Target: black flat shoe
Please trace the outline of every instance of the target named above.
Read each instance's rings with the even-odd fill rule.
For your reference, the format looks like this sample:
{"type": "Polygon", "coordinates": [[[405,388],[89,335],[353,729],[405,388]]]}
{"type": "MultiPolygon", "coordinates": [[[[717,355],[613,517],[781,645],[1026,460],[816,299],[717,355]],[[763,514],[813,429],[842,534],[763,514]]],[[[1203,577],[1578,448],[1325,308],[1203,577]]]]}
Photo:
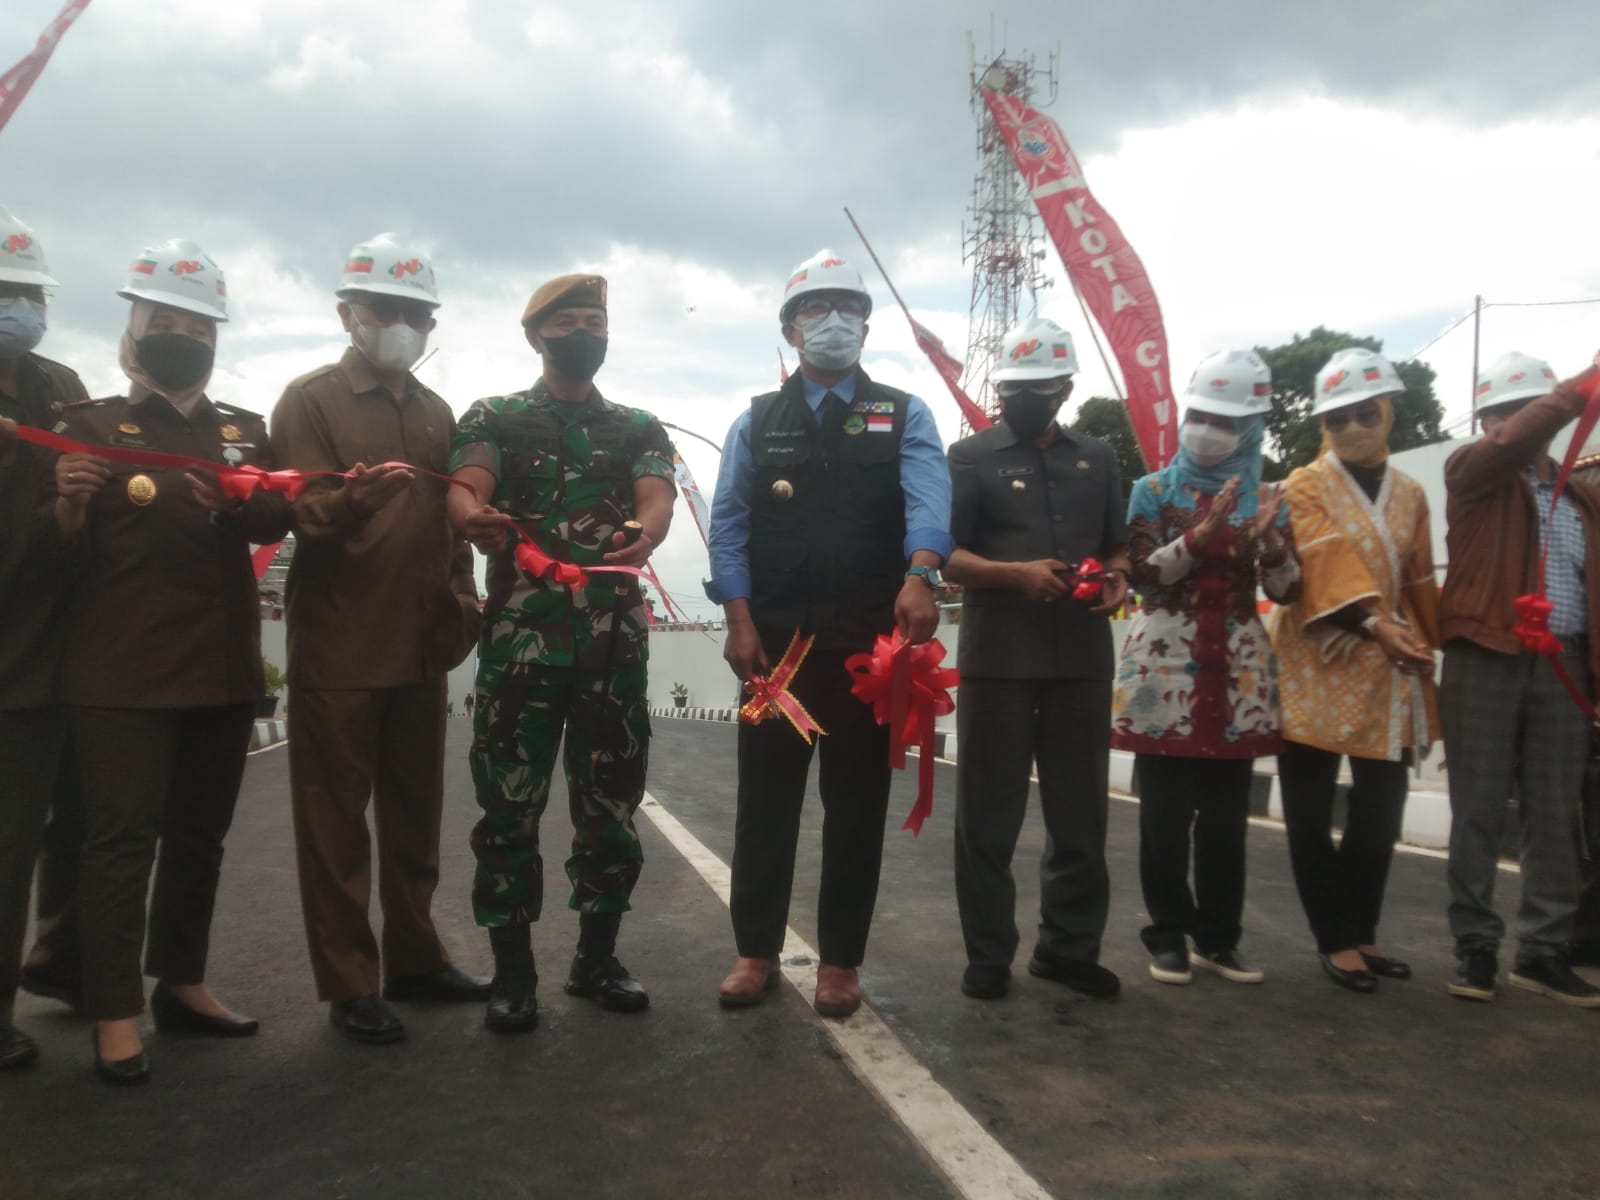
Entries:
{"type": "Polygon", "coordinates": [[[4,1018],[0,1018],[0,1070],[24,1066],[35,1061],[39,1055],[39,1049],[36,1043],[25,1033],[9,1023],[4,1018]]]}
{"type": "Polygon", "coordinates": [[[157,1029],[163,1032],[183,1032],[215,1037],[232,1038],[251,1036],[259,1031],[259,1022],[253,1018],[233,1013],[223,1016],[215,1016],[201,1013],[180,1001],[163,982],[158,982],[150,997],[150,1007],[157,1029]]]}
{"type": "Polygon", "coordinates": [[[1093,998],[1106,999],[1120,995],[1120,979],[1108,969],[1086,959],[1079,959],[1048,957],[1035,952],[1026,967],[1031,976],[1061,983],[1073,990],[1093,998]]]}
{"type": "Polygon", "coordinates": [[[965,968],[961,985],[961,992],[968,997],[983,1000],[997,1000],[1007,995],[1011,974],[1010,968],[1003,964],[971,963],[965,968]]]}
{"type": "Polygon", "coordinates": [[[389,979],[383,988],[383,998],[388,1001],[410,1003],[445,1003],[479,1001],[490,997],[491,980],[470,976],[451,964],[423,975],[389,979]]]}
{"type": "Polygon", "coordinates": [[[1397,980],[1408,980],[1412,978],[1412,968],[1408,963],[1381,955],[1369,955],[1363,952],[1362,957],[1368,970],[1375,976],[1397,980]]]}
{"type": "Polygon", "coordinates": [[[387,1003],[376,994],[330,1003],[330,1022],[337,1031],[349,1039],[366,1044],[384,1044],[402,1041],[406,1036],[404,1026],[387,1003]]]}
{"type": "Polygon", "coordinates": [[[1368,969],[1348,970],[1339,967],[1333,963],[1328,955],[1319,953],[1318,958],[1324,971],[1335,984],[1348,990],[1363,994],[1376,992],[1379,978],[1368,969]]]}
{"type": "Polygon", "coordinates": [[[123,1060],[111,1061],[102,1059],[99,1054],[97,1030],[91,1029],[90,1034],[95,1060],[95,1072],[102,1081],[115,1086],[134,1086],[146,1084],[149,1079],[149,1064],[147,1056],[142,1050],[136,1055],[123,1060]]]}
{"type": "Polygon", "coordinates": [[[613,1012],[630,1013],[643,1011],[648,1008],[649,1000],[646,990],[637,982],[613,955],[594,960],[581,954],[575,957],[564,989],[567,994],[591,999],[602,1008],[613,1012]]]}

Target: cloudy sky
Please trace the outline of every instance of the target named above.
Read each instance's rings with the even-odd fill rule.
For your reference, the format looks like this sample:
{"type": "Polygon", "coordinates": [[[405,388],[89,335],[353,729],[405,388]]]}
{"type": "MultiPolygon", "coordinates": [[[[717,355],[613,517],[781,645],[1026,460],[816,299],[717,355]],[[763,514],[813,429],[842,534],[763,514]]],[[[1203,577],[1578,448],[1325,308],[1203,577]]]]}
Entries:
{"type": "MultiPolygon", "coordinates": [[[[595,269],[611,277],[613,347],[599,382],[608,395],[720,440],[742,405],[777,381],[777,299],[792,266],[825,245],[862,262],[879,302],[864,362],[874,375],[927,397],[952,438],[960,419],[874,274],[841,211],[848,204],[870,234],[912,309],[960,355],[966,342],[970,269],[962,263],[962,221],[976,159],[966,51],[1060,53],[1060,93],[1047,108],[1082,157],[1088,182],[1141,255],[1164,307],[1176,385],[1213,348],[1274,343],[1319,324],[1380,336],[1397,357],[1416,352],[1483,297],[1495,303],[1599,298],[1600,6],[1589,0],[1350,0],[1315,6],[1268,0],[996,0],[992,3],[823,0],[787,7],[705,0],[550,5],[489,0],[94,0],[0,139],[0,202],[34,226],[60,282],[43,351],[76,367],[97,394],[122,390],[114,349],[127,309],[113,294],[135,249],[179,234],[199,241],[227,271],[234,318],[223,334],[213,396],[268,412],[287,380],[338,355],[342,340],[331,293],[347,248],[376,231],[393,228],[431,248],[445,304],[422,377],[461,411],[478,397],[528,386],[538,367],[516,324],[532,286],[557,272],[595,269]]],[[[1600,348],[1600,304],[1485,311],[1482,356],[1523,348],[1572,372],[1600,348]]],[[[1079,397],[1111,390],[1053,253],[1039,308],[1074,332],[1084,364],[1079,397]]],[[[671,591],[701,613],[705,553],[684,516],[656,563],[671,591]]],[[[1470,322],[1428,350],[1448,411],[1466,412],[1472,348],[1470,322]]],[[[8,0],[0,9],[0,68],[22,57],[60,0],[8,0]]],[[[717,454],[687,437],[679,446],[708,494],[716,482],[717,454]]]]}

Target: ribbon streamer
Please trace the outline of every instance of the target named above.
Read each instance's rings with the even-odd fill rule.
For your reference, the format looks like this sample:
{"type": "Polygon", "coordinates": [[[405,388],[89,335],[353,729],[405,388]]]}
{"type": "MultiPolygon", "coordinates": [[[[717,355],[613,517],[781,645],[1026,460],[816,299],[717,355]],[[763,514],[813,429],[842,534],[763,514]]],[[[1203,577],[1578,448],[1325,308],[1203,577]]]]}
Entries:
{"type": "Polygon", "coordinates": [[[960,684],[958,670],[939,666],[948,652],[938,640],[912,646],[897,628],[892,636],[879,635],[872,651],[847,657],[845,666],[855,678],[851,693],[872,707],[876,721],[890,728],[890,766],[897,770],[905,767],[907,745],[916,744],[919,750],[918,797],[902,828],[918,833],[932,809],[935,716],[953,713],[955,705],[947,690],[960,684]]]}
{"type": "MultiPolygon", "coordinates": [[[[1511,629],[1527,650],[1546,658],[1564,689],[1577,706],[1593,721],[1600,721],[1600,712],[1561,663],[1562,645],[1548,627],[1553,605],[1548,598],[1546,582],[1549,545],[1547,540],[1541,552],[1537,592],[1517,597],[1514,603],[1519,620],[1511,629]]],[[[1600,370],[1591,367],[1588,379],[1575,386],[1587,402],[1576,423],[1553,488],[1549,511],[1552,528],[1557,505],[1584,446],[1600,418],[1600,370]]],[[[1600,367],[1600,353],[1594,361],[1600,367]]]]}
{"type": "Polygon", "coordinates": [[[813,636],[802,637],[797,629],[780,661],[768,676],[754,676],[744,684],[744,690],[752,696],[740,710],[740,721],[754,725],[773,718],[786,718],[808,745],[813,743],[813,735],[822,735],[826,733],[789,689],[795,676],[815,641],[813,636]]]}
{"type": "Polygon", "coordinates": [[[1071,567],[1062,580],[1072,588],[1073,599],[1086,602],[1099,600],[1103,593],[1104,583],[1111,577],[1100,561],[1092,557],[1087,557],[1071,567]]]}

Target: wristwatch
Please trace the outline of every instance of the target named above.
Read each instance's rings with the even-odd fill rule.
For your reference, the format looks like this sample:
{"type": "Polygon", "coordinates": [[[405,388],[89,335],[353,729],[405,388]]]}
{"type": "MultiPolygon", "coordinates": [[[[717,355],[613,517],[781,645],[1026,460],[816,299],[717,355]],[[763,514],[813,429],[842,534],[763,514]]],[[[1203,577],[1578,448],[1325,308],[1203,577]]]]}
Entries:
{"type": "Polygon", "coordinates": [[[936,590],[942,585],[942,578],[937,568],[919,565],[909,567],[905,573],[907,577],[918,577],[931,589],[936,590]]]}

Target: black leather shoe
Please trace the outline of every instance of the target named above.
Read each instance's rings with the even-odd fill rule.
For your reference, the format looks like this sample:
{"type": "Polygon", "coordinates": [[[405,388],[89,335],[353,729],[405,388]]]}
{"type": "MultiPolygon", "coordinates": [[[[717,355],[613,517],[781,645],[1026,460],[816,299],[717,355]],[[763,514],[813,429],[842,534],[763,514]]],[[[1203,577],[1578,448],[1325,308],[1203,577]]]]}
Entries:
{"type": "Polygon", "coordinates": [[[1000,964],[970,963],[965,969],[961,985],[961,992],[968,997],[984,1000],[994,1000],[1002,998],[1008,993],[1011,971],[1008,966],[1000,964]]]}
{"type": "Polygon", "coordinates": [[[1094,962],[1083,959],[1045,957],[1036,952],[1030,960],[1027,968],[1030,975],[1061,983],[1082,994],[1095,998],[1112,998],[1120,993],[1120,980],[1114,973],[1094,962]]]}
{"type": "Polygon", "coordinates": [[[214,1016],[200,1013],[179,1000],[163,982],[158,982],[150,997],[150,1007],[156,1027],[163,1032],[184,1032],[216,1037],[233,1038],[252,1036],[259,1031],[259,1022],[254,1018],[232,1013],[225,1016],[214,1016]]]}
{"type": "Polygon", "coordinates": [[[537,974],[531,947],[531,931],[527,922],[501,927],[491,927],[488,932],[496,966],[484,1019],[485,1028],[497,1033],[512,1034],[532,1031],[538,1024],[538,1007],[536,998],[537,974]]]}
{"type": "Polygon", "coordinates": [[[19,974],[18,981],[20,989],[32,995],[62,1003],[76,1012],[82,1012],[83,1002],[81,986],[71,982],[46,975],[38,971],[24,967],[19,974]]]}
{"type": "Polygon", "coordinates": [[[330,1003],[330,1022],[337,1031],[351,1040],[367,1044],[388,1044],[405,1039],[405,1028],[388,1004],[377,993],[330,1003]]]}
{"type": "Polygon", "coordinates": [[[383,988],[383,998],[393,1002],[430,1003],[470,1002],[487,999],[490,995],[491,980],[468,975],[452,964],[423,975],[390,979],[383,988]]]}
{"type": "Polygon", "coordinates": [[[147,1055],[141,1050],[137,1055],[119,1061],[106,1061],[99,1056],[97,1030],[91,1028],[90,1036],[95,1058],[95,1070],[100,1079],[109,1084],[119,1086],[134,1086],[146,1084],[149,1078],[149,1064],[147,1055]]]}
{"type": "Polygon", "coordinates": [[[4,1019],[0,1017],[0,1070],[18,1067],[34,1062],[38,1058],[39,1049],[36,1043],[27,1035],[4,1019]]]}
{"type": "Polygon", "coordinates": [[[1368,970],[1375,976],[1396,980],[1410,980],[1413,974],[1411,966],[1406,962],[1380,955],[1368,955],[1362,951],[1362,957],[1368,970]]]}
{"type": "Polygon", "coordinates": [[[1323,970],[1336,985],[1351,991],[1364,994],[1370,994],[1376,991],[1378,986],[1378,979],[1375,973],[1369,969],[1350,970],[1342,968],[1333,963],[1328,955],[1319,953],[1318,958],[1323,970]]]}
{"type": "Polygon", "coordinates": [[[648,1007],[649,999],[645,989],[632,977],[615,956],[593,959],[580,954],[575,957],[564,989],[568,994],[592,999],[601,1007],[610,1011],[627,1013],[643,1011],[648,1007]]]}

